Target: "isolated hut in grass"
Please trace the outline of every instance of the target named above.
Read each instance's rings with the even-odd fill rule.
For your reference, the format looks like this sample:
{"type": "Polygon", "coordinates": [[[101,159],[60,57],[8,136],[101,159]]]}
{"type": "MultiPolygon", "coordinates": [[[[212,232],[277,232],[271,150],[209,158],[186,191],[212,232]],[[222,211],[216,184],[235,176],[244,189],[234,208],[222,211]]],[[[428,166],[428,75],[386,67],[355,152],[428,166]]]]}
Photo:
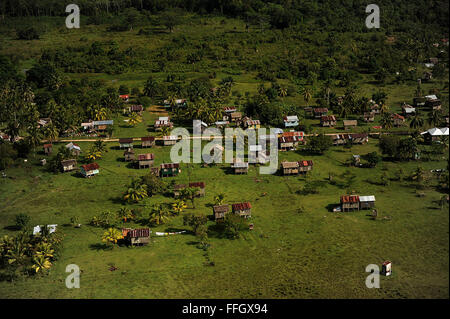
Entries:
{"type": "Polygon", "coordinates": [[[361,209],[370,209],[375,207],[375,196],[371,195],[367,196],[359,196],[360,208],[361,209]]]}
{"type": "Polygon", "coordinates": [[[155,137],[149,136],[145,137],[142,137],[141,140],[141,146],[142,148],[151,147],[155,145],[155,137]]]}
{"type": "Polygon", "coordinates": [[[229,117],[230,122],[239,122],[242,118],[242,113],[240,112],[234,112],[230,114],[230,119],[229,117]]]}
{"type": "Polygon", "coordinates": [[[96,163],[92,163],[88,164],[82,165],[80,171],[83,176],[87,178],[89,178],[98,174],[99,174],[99,165],[96,163]]]}
{"type": "Polygon", "coordinates": [[[69,160],[65,160],[61,161],[61,163],[62,171],[65,172],[71,171],[77,169],[77,161],[74,159],[67,159],[69,160]]]}
{"type": "Polygon", "coordinates": [[[232,204],[232,212],[237,215],[243,217],[247,218],[251,217],[251,210],[252,206],[251,206],[250,202],[242,202],[244,203],[240,203],[232,204]]]}
{"type": "Polygon", "coordinates": [[[297,162],[292,162],[285,161],[281,162],[281,168],[284,176],[285,175],[295,175],[299,174],[299,163],[297,162]]]}
{"type": "Polygon", "coordinates": [[[358,122],[356,121],[358,120],[343,120],[343,125],[345,130],[349,130],[348,129],[357,127],[358,122]]]}
{"type": "Polygon", "coordinates": [[[298,162],[299,166],[299,172],[301,173],[305,173],[305,174],[313,169],[313,161],[311,160],[303,160],[298,162]]]}
{"type": "Polygon", "coordinates": [[[215,220],[216,221],[223,221],[226,215],[229,211],[229,205],[227,204],[225,205],[217,205],[213,206],[213,212],[215,220]]]}
{"type": "Polygon", "coordinates": [[[148,228],[136,229],[124,228],[126,229],[122,229],[122,234],[124,238],[129,244],[134,245],[147,245],[150,241],[150,229],[148,228]]]}
{"type": "Polygon", "coordinates": [[[196,196],[205,196],[205,183],[203,182],[190,182],[189,185],[189,187],[193,188],[197,188],[198,190],[196,196]]]}
{"type": "Polygon", "coordinates": [[[325,116],[321,116],[320,121],[320,125],[323,127],[332,127],[336,126],[337,122],[337,120],[335,116],[333,115],[327,115],[325,116]]]}
{"type": "Polygon", "coordinates": [[[347,212],[355,210],[359,210],[359,196],[357,195],[343,195],[340,200],[341,206],[343,212],[347,212]]]}
{"type": "Polygon", "coordinates": [[[142,115],[144,109],[142,105],[130,105],[128,108],[128,112],[132,113],[136,113],[140,115],[142,115]]]}

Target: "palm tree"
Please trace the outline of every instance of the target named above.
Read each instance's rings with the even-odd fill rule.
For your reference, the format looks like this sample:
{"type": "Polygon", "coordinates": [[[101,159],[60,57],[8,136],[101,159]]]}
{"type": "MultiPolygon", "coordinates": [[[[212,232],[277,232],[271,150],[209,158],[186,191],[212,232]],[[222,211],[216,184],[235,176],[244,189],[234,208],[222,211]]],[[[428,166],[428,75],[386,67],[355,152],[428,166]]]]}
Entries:
{"type": "Polygon", "coordinates": [[[46,258],[53,258],[54,256],[54,249],[53,249],[51,244],[46,242],[40,242],[36,247],[36,255],[41,255],[45,257],[46,258]]]}
{"type": "Polygon", "coordinates": [[[159,204],[155,204],[153,207],[151,212],[149,216],[149,223],[155,224],[159,225],[164,223],[169,220],[169,218],[170,212],[166,206],[167,205],[159,204]]]}
{"type": "Polygon", "coordinates": [[[312,98],[312,93],[313,95],[312,89],[307,87],[304,87],[302,91],[302,95],[305,101],[307,106],[308,106],[309,102],[312,98]]]}
{"type": "MultiPolygon", "coordinates": [[[[36,146],[38,146],[41,142],[43,136],[42,131],[42,130],[33,125],[29,128],[28,133],[29,134],[27,138],[27,139],[29,143],[35,151],[36,146]]],[[[36,153],[37,152],[34,152],[34,156],[36,153]]]]}
{"type": "Polygon", "coordinates": [[[144,95],[151,97],[154,97],[157,93],[158,85],[157,81],[152,78],[154,77],[149,77],[144,87],[144,92],[143,90],[144,95]]]}
{"type": "Polygon", "coordinates": [[[133,113],[129,116],[128,121],[128,123],[129,125],[134,127],[137,124],[141,122],[142,122],[142,117],[135,113],[133,113]]]}
{"type": "Polygon", "coordinates": [[[101,153],[106,152],[108,151],[106,145],[106,143],[102,140],[98,140],[96,141],[95,141],[92,149],[101,153]]]}
{"type": "Polygon", "coordinates": [[[442,119],[442,114],[441,110],[433,110],[429,115],[428,122],[430,125],[437,126],[441,123],[442,119]]]}
{"type": "Polygon", "coordinates": [[[287,96],[287,92],[288,92],[286,88],[281,87],[280,86],[279,91],[278,93],[280,97],[285,97],[287,96]]]}
{"type": "Polygon", "coordinates": [[[183,200],[177,200],[176,202],[172,204],[172,209],[176,215],[178,215],[182,213],[187,206],[183,200]]]}
{"type": "Polygon", "coordinates": [[[222,205],[224,201],[225,195],[226,194],[221,193],[219,194],[218,195],[214,197],[215,204],[218,205],[222,205]]]}
{"type": "Polygon", "coordinates": [[[136,202],[134,203],[136,203],[145,198],[149,196],[148,195],[145,185],[141,184],[139,180],[133,180],[131,184],[127,190],[124,196],[124,200],[130,203],[136,202]]]}
{"type": "Polygon", "coordinates": [[[170,135],[171,129],[169,127],[165,126],[163,127],[161,127],[161,129],[158,134],[158,136],[166,136],[170,135]]]}
{"type": "Polygon", "coordinates": [[[102,158],[102,154],[101,152],[96,150],[92,148],[86,152],[85,155],[85,160],[88,162],[92,162],[98,159],[102,158]]]}
{"type": "Polygon", "coordinates": [[[109,228],[108,230],[104,232],[102,239],[102,241],[113,245],[117,243],[119,241],[117,240],[123,239],[123,237],[122,232],[115,228],[109,228]]]}
{"type": "Polygon", "coordinates": [[[44,131],[44,136],[51,142],[57,139],[59,135],[59,132],[55,125],[53,123],[49,123],[49,124],[45,126],[44,131]]]}
{"type": "Polygon", "coordinates": [[[380,123],[384,129],[391,129],[393,126],[393,121],[392,117],[390,113],[384,113],[381,118],[380,121],[380,123]]]}
{"type": "Polygon", "coordinates": [[[387,113],[389,110],[389,106],[385,103],[381,103],[380,112],[382,114],[387,113]]]}
{"type": "Polygon", "coordinates": [[[415,129],[417,129],[423,126],[424,122],[423,118],[416,114],[412,119],[410,123],[410,128],[415,129]]]}
{"type": "Polygon", "coordinates": [[[97,121],[106,120],[108,112],[106,108],[99,107],[95,109],[95,118],[97,121]]]}

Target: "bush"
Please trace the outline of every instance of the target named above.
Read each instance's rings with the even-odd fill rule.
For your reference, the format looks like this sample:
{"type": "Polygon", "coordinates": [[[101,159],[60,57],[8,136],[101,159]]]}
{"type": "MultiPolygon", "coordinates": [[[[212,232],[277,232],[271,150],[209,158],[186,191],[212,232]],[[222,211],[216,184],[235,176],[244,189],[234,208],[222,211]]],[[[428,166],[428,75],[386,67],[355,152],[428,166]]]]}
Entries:
{"type": "Polygon", "coordinates": [[[33,27],[26,27],[28,28],[21,29],[16,31],[19,40],[29,40],[40,39],[40,35],[38,31],[33,27]]]}
{"type": "Polygon", "coordinates": [[[228,214],[225,216],[224,223],[224,233],[228,239],[236,239],[240,237],[240,231],[248,229],[248,224],[247,220],[235,214],[228,214]]]}
{"type": "Polygon", "coordinates": [[[30,217],[27,215],[22,213],[15,215],[15,224],[17,228],[22,230],[23,229],[28,225],[30,221],[30,217]]]}

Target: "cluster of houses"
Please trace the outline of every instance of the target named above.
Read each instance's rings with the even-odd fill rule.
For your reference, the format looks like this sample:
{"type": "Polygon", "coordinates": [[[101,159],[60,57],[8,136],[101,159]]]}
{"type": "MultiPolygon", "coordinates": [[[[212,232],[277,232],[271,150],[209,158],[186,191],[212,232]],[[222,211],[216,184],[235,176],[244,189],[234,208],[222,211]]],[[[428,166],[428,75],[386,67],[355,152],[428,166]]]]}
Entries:
{"type": "MultiPolygon", "coordinates": [[[[250,202],[243,202],[241,203],[236,203],[231,205],[231,209],[232,213],[244,218],[248,218],[251,217],[251,210],[252,206],[250,202]]],[[[230,210],[230,205],[226,204],[222,205],[217,205],[213,206],[213,213],[215,221],[223,221],[230,210]]]]}
{"type": "Polygon", "coordinates": [[[413,106],[416,108],[427,110],[440,110],[442,106],[442,102],[441,101],[437,96],[433,94],[434,95],[427,95],[423,97],[417,97],[413,98],[413,106]]]}

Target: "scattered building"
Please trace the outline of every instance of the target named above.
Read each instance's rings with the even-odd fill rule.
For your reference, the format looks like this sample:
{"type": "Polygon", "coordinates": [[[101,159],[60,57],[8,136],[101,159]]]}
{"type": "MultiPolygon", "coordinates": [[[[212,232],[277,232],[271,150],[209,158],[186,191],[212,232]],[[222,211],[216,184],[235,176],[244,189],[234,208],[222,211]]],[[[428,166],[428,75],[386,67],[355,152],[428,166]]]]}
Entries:
{"type": "Polygon", "coordinates": [[[99,174],[99,165],[96,163],[89,163],[91,164],[82,165],[80,171],[83,176],[87,178],[89,178],[98,174],[99,174]]]}
{"type": "Polygon", "coordinates": [[[375,196],[371,195],[369,196],[359,196],[360,208],[361,209],[370,209],[375,207],[375,196]]]}
{"type": "Polygon", "coordinates": [[[223,221],[226,215],[229,211],[229,205],[227,204],[225,205],[219,205],[213,206],[213,212],[215,220],[216,221],[223,221]]]}
{"type": "Polygon", "coordinates": [[[324,127],[328,127],[327,126],[331,127],[336,126],[337,120],[336,121],[336,116],[332,115],[325,115],[320,117],[320,125],[324,127]]]}
{"type": "Polygon", "coordinates": [[[443,136],[449,136],[449,128],[447,127],[445,128],[432,128],[420,134],[423,135],[425,140],[426,141],[430,143],[435,141],[439,141],[443,136]]]}
{"type": "Polygon", "coordinates": [[[132,245],[145,245],[149,243],[150,241],[150,235],[151,231],[147,228],[137,229],[124,228],[126,229],[122,229],[122,234],[125,240],[132,245]]]}
{"type": "Polygon", "coordinates": [[[242,203],[232,204],[232,212],[242,217],[248,218],[251,217],[251,205],[249,202],[246,202],[242,203]]]}
{"type": "Polygon", "coordinates": [[[230,114],[230,118],[229,118],[231,122],[239,122],[242,118],[242,113],[240,112],[234,112],[230,114]]]}
{"type": "Polygon", "coordinates": [[[148,168],[150,168],[154,163],[154,154],[148,153],[146,154],[139,154],[138,157],[138,165],[139,169],[148,168]]]}
{"type": "Polygon", "coordinates": [[[359,210],[359,196],[357,195],[344,195],[343,197],[342,195],[340,200],[342,211],[344,212],[346,211],[359,210]]]}
{"type": "Polygon", "coordinates": [[[124,102],[128,102],[129,100],[129,95],[119,95],[119,98],[124,102]]]}
{"type": "Polygon", "coordinates": [[[279,149],[282,151],[286,151],[295,150],[298,146],[300,140],[300,136],[296,136],[294,135],[290,136],[286,136],[282,135],[284,136],[279,137],[279,149]]]}
{"type": "Polygon", "coordinates": [[[127,162],[134,161],[135,159],[135,152],[133,148],[128,148],[128,149],[124,151],[124,160],[127,162]]]}
{"type": "Polygon", "coordinates": [[[77,166],[77,161],[74,159],[67,159],[69,160],[65,160],[61,161],[61,165],[63,172],[66,172],[71,171],[77,169],[76,164],[77,166]]]}
{"type": "Polygon", "coordinates": [[[175,136],[169,135],[171,136],[163,136],[163,145],[166,146],[175,145],[177,143],[178,139],[178,138],[179,137],[175,136]]]}
{"type": "Polygon", "coordinates": [[[142,114],[144,110],[143,105],[131,105],[127,108],[128,110],[128,112],[133,113],[137,113],[141,115],[142,115],[142,114]]]}
{"type": "Polygon", "coordinates": [[[165,108],[171,108],[169,109],[179,108],[183,108],[187,107],[187,100],[185,99],[176,99],[173,106],[171,105],[171,101],[165,99],[163,103],[165,108]]]}
{"type": "Polygon", "coordinates": [[[299,166],[299,172],[301,173],[305,173],[305,174],[313,169],[313,161],[311,160],[303,160],[298,162],[299,166]]]}
{"type": "Polygon", "coordinates": [[[181,171],[179,164],[180,163],[163,163],[165,164],[161,164],[159,168],[159,173],[161,177],[170,177],[177,176],[181,171]]]}
{"type": "Polygon", "coordinates": [[[70,143],[66,145],[66,149],[67,147],[71,152],[71,154],[75,156],[79,156],[81,152],[81,147],[78,145],[71,142],[70,143]]]}
{"type": "Polygon", "coordinates": [[[343,125],[345,130],[348,130],[346,129],[357,127],[358,122],[356,121],[358,120],[343,120],[343,125]]]}
{"type": "Polygon", "coordinates": [[[128,149],[129,148],[133,148],[133,138],[120,138],[119,141],[119,145],[120,149],[124,148],[128,149]]]}
{"type": "Polygon", "coordinates": [[[392,114],[393,123],[395,127],[403,126],[405,122],[405,117],[396,113],[392,114]]]}
{"type": "Polygon", "coordinates": [[[313,109],[314,117],[317,118],[321,118],[322,116],[326,116],[328,113],[328,109],[326,108],[315,108],[313,109]]]}
{"type": "Polygon", "coordinates": [[[155,137],[151,136],[146,136],[148,137],[142,137],[141,140],[141,146],[142,148],[147,147],[151,147],[155,145],[155,137]]]}
{"type": "Polygon", "coordinates": [[[203,182],[191,182],[187,185],[192,188],[198,188],[197,196],[199,196],[200,197],[205,196],[205,183],[203,182]]]}
{"type": "Polygon", "coordinates": [[[281,166],[283,173],[283,175],[295,175],[299,174],[299,163],[297,162],[291,162],[283,161],[285,162],[281,162],[281,166]]]}
{"type": "Polygon", "coordinates": [[[368,134],[366,133],[352,133],[348,134],[338,134],[332,135],[333,143],[333,145],[337,146],[338,145],[343,145],[350,141],[353,144],[363,144],[368,142],[368,134]]]}
{"type": "Polygon", "coordinates": [[[407,117],[414,116],[416,113],[416,109],[412,106],[405,103],[402,106],[402,112],[403,116],[407,117]]]}
{"type": "Polygon", "coordinates": [[[295,115],[293,116],[288,116],[284,117],[284,121],[285,127],[295,127],[299,125],[299,120],[297,116],[295,115]]]}
{"type": "Polygon", "coordinates": [[[154,127],[156,131],[160,131],[164,127],[172,128],[173,127],[173,123],[171,122],[169,117],[159,117],[159,119],[155,121],[154,127]]]}
{"type": "Polygon", "coordinates": [[[244,128],[253,129],[259,129],[261,125],[260,121],[258,120],[253,120],[249,118],[248,118],[244,120],[243,123],[244,128]]]}

